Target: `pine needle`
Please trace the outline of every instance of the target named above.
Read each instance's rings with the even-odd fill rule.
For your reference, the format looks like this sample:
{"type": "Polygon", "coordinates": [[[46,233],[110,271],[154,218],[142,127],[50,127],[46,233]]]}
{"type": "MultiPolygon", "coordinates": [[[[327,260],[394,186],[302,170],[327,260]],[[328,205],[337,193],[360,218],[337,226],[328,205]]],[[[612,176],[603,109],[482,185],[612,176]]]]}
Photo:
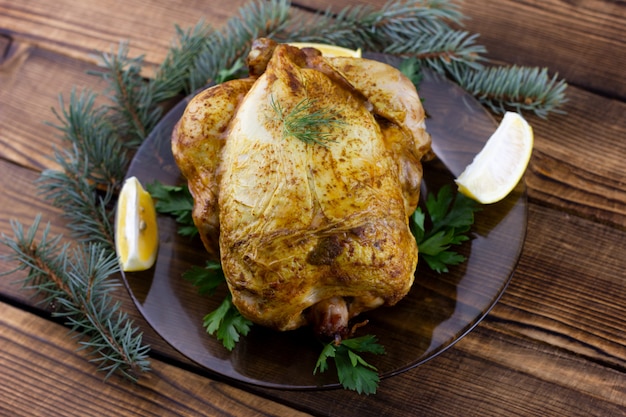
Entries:
{"type": "Polygon", "coordinates": [[[534,112],[539,117],[546,118],[549,112],[563,112],[558,108],[566,102],[565,93],[568,84],[563,80],[559,80],[557,74],[550,77],[547,68],[528,68],[516,66],[509,67],[490,67],[477,71],[455,74],[455,78],[459,85],[496,113],[502,113],[511,108],[519,112],[526,111],[534,112]]]}
{"type": "Polygon", "coordinates": [[[17,262],[18,266],[8,273],[26,270],[27,274],[22,283],[25,288],[34,288],[42,298],[42,302],[54,305],[57,309],[51,314],[56,317],[62,317],[80,341],[82,348],[87,350],[100,370],[107,372],[106,377],[117,372],[134,381],[139,374],[150,369],[147,354],[149,347],[142,344],[142,336],[127,315],[119,310],[119,303],[114,301],[112,294],[121,284],[117,281],[109,278],[120,271],[117,259],[111,251],[97,244],[87,245],[84,249],[80,248],[70,250],[68,244],[61,244],[62,236],[50,237],[49,223],[43,230],[41,239],[36,241],[41,219],[39,215],[26,232],[20,223],[14,221],[10,223],[15,236],[11,238],[2,233],[0,242],[8,247],[13,254],[4,257],[4,261],[17,262]]]}

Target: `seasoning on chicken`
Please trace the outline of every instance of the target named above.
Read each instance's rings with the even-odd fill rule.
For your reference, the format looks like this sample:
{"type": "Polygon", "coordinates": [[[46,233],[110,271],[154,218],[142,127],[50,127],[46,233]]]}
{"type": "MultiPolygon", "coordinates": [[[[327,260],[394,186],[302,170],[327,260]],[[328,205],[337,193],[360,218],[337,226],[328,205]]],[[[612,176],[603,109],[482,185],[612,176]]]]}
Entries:
{"type": "Polygon", "coordinates": [[[430,151],[430,136],[425,132],[424,112],[414,85],[394,67],[372,60],[345,57],[327,58],[314,49],[278,44],[268,39],[256,40],[248,57],[249,77],[213,86],[194,97],[173,132],[171,149],[194,197],[193,217],[208,253],[220,259],[234,303],[243,316],[256,323],[279,330],[289,330],[311,324],[318,336],[338,340],[350,335],[353,319],[360,313],[384,305],[394,305],[407,294],[413,282],[419,252],[407,222],[418,203],[422,175],[421,159],[430,151]]]}

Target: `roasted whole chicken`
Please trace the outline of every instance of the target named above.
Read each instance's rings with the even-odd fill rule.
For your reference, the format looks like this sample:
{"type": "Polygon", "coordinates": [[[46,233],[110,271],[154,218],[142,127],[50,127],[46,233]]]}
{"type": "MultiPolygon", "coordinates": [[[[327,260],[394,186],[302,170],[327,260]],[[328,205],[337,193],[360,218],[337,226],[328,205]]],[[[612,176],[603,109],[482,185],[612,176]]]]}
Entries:
{"type": "Polygon", "coordinates": [[[256,40],[248,57],[249,77],[230,81],[208,88],[192,99],[173,132],[171,149],[194,198],[193,218],[208,253],[220,261],[235,305],[243,316],[256,323],[279,330],[292,330],[309,323],[320,337],[338,340],[349,336],[359,313],[385,305],[394,305],[407,294],[413,282],[418,256],[417,246],[407,221],[417,206],[422,176],[421,159],[430,152],[430,138],[425,129],[424,112],[414,85],[394,67],[372,60],[343,57],[324,57],[318,50],[275,43],[268,39],[256,40]]]}

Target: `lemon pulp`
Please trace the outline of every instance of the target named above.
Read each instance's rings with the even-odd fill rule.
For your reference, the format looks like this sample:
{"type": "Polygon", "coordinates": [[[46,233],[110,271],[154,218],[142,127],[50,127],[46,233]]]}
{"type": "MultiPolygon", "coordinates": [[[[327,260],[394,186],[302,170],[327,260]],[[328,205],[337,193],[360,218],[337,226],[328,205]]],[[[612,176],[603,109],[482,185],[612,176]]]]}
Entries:
{"type": "Polygon", "coordinates": [[[158,230],[154,205],[153,201],[150,195],[142,186],[136,177],[130,177],[124,182],[118,199],[115,226],[115,237],[116,251],[119,258],[120,265],[123,271],[139,271],[149,269],[155,262],[158,249],[158,230]]]}
{"type": "Polygon", "coordinates": [[[308,47],[317,49],[321,52],[323,56],[332,57],[351,57],[362,58],[361,49],[354,50],[347,48],[342,47],[335,45],[331,45],[318,43],[300,42],[294,42],[289,45],[295,46],[299,48],[304,48],[308,47]]]}
{"type": "Polygon", "coordinates": [[[520,114],[513,112],[507,112],[496,130],[485,144],[483,148],[475,157],[471,164],[467,166],[455,181],[461,193],[483,204],[490,204],[502,200],[512,191],[522,178],[530,160],[534,140],[532,128],[520,114]]]}

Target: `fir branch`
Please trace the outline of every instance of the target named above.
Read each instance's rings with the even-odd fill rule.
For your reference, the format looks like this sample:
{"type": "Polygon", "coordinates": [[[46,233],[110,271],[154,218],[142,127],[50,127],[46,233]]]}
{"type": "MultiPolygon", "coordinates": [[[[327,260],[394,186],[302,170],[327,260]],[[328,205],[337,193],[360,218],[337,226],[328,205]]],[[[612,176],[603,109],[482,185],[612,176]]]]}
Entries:
{"type": "Polygon", "coordinates": [[[234,67],[238,60],[242,60],[247,54],[254,40],[260,37],[276,37],[285,30],[290,20],[290,2],[286,0],[272,0],[270,1],[253,1],[240,8],[238,16],[231,18],[221,30],[213,32],[206,40],[204,49],[194,62],[191,73],[190,84],[194,90],[203,86],[212,80],[216,80],[222,70],[234,67]]]}
{"type": "MultiPolygon", "coordinates": [[[[52,125],[62,133],[61,138],[65,145],[71,148],[76,146],[76,154],[81,156],[75,161],[79,164],[84,162],[86,166],[77,166],[77,171],[84,173],[86,179],[100,188],[106,189],[107,186],[118,186],[127,169],[129,159],[127,151],[121,142],[117,140],[116,129],[107,117],[107,110],[104,106],[95,107],[96,94],[89,91],[82,91],[79,95],[74,88],[70,95],[70,102],[66,109],[62,95],[59,100],[62,111],[52,110],[60,125],[52,125]]],[[[58,153],[55,158],[60,161],[58,153]]]]}
{"type": "Polygon", "coordinates": [[[419,37],[400,43],[391,44],[383,49],[385,53],[406,57],[414,57],[420,59],[424,65],[443,75],[451,74],[466,73],[470,70],[478,70],[483,68],[482,62],[487,60],[481,55],[487,51],[483,46],[475,43],[477,36],[464,31],[444,30],[440,32],[423,34],[419,37]]]}
{"type": "Polygon", "coordinates": [[[567,84],[564,80],[559,80],[557,73],[550,78],[547,68],[530,68],[515,66],[509,67],[490,67],[478,71],[454,74],[456,82],[467,91],[477,97],[479,101],[497,113],[504,113],[508,108],[519,112],[523,111],[533,111],[538,117],[546,118],[549,112],[562,112],[557,108],[567,101],[565,95],[567,84]]]}
{"type": "Polygon", "coordinates": [[[327,42],[355,49],[360,48],[372,51],[380,51],[390,44],[403,43],[412,38],[419,37],[426,33],[435,33],[443,29],[447,29],[450,24],[460,25],[464,18],[459,7],[455,2],[447,0],[408,0],[404,1],[391,1],[378,10],[368,6],[359,5],[345,8],[335,15],[330,9],[323,13],[318,13],[304,24],[294,28],[290,34],[291,39],[312,42],[327,42]]]}
{"type": "MultiPolygon", "coordinates": [[[[184,30],[178,26],[175,27],[177,37],[174,44],[170,49],[164,61],[158,68],[154,77],[148,84],[151,94],[147,95],[152,101],[151,105],[168,100],[180,94],[191,94],[197,87],[192,81],[195,76],[195,64],[199,57],[206,52],[208,39],[214,34],[215,30],[201,21],[191,29],[184,30]]],[[[203,81],[206,83],[208,79],[203,81]]]]}
{"type": "Polygon", "coordinates": [[[114,237],[112,225],[113,215],[109,209],[113,199],[113,185],[107,186],[103,193],[98,192],[97,185],[89,180],[89,168],[88,157],[80,154],[79,147],[75,145],[66,151],[55,151],[55,159],[63,170],[48,169],[43,171],[38,181],[38,187],[43,196],[51,201],[52,205],[63,210],[63,216],[69,220],[68,226],[72,232],[73,237],[85,242],[98,242],[110,251],[114,250],[114,237]]]}
{"type": "Polygon", "coordinates": [[[114,124],[118,127],[118,131],[129,147],[133,148],[138,147],[161,117],[162,112],[160,108],[153,106],[154,100],[151,89],[147,88],[144,80],[141,75],[143,63],[143,56],[132,58],[128,57],[129,50],[127,42],[121,42],[116,53],[103,53],[101,65],[106,69],[99,72],[93,71],[92,74],[97,75],[104,79],[109,85],[108,95],[114,105],[109,107],[109,116],[114,124]]]}
{"type": "Polygon", "coordinates": [[[43,296],[43,301],[58,306],[58,310],[53,312],[53,316],[64,318],[77,337],[83,339],[79,342],[93,357],[92,362],[98,363],[98,370],[107,372],[105,379],[117,372],[132,380],[136,380],[138,373],[148,371],[149,365],[147,354],[149,347],[142,344],[142,334],[137,332],[132,321],[119,310],[119,303],[114,301],[111,293],[121,284],[107,278],[119,271],[117,258],[107,249],[97,244],[89,244],[70,250],[69,245],[61,243],[61,236],[51,237],[49,224],[43,229],[39,243],[36,239],[41,219],[39,215],[26,232],[19,222],[11,221],[14,237],[10,238],[3,233],[0,238],[0,242],[9,248],[12,254],[4,257],[8,262],[17,262],[18,266],[6,274],[27,270],[27,275],[22,282],[23,288],[34,289],[43,296]]]}

